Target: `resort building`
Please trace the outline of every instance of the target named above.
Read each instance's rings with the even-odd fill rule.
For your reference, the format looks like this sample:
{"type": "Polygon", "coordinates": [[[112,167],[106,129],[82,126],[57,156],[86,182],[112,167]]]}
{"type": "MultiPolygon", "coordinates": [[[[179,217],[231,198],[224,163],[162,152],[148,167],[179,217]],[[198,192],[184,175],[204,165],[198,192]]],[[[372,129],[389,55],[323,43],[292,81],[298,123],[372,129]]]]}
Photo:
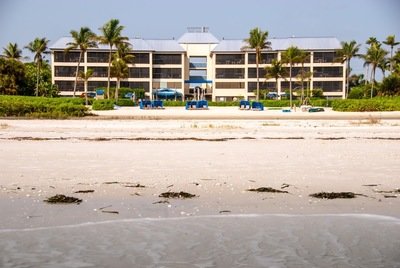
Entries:
{"type": "MultiPolygon", "coordinates": [[[[216,38],[206,27],[192,27],[178,39],[159,40],[136,38],[128,40],[132,46],[134,58],[133,63],[129,64],[129,76],[121,81],[121,87],[138,88],[144,89],[148,98],[154,98],[154,92],[162,88],[169,88],[174,89],[181,93],[185,100],[199,97],[214,101],[226,101],[238,99],[254,99],[257,85],[257,76],[255,51],[247,48],[244,39],[232,40],[216,38]]],[[[279,78],[276,82],[274,78],[265,79],[266,67],[271,65],[272,59],[280,60],[283,52],[290,46],[295,46],[309,53],[309,58],[303,65],[297,64],[292,68],[292,88],[295,93],[301,88],[301,81],[298,75],[301,69],[311,73],[310,77],[303,81],[303,87],[312,90],[317,88],[323,90],[325,96],[335,98],[345,98],[345,84],[346,66],[336,60],[336,53],[341,47],[340,43],[336,38],[328,37],[301,38],[291,37],[289,38],[272,38],[268,40],[271,44],[271,48],[263,51],[259,66],[260,88],[272,92],[283,93],[289,89],[289,77],[279,78]]],[[[77,62],[79,58],[79,50],[64,53],[68,43],[73,40],[69,37],[62,37],[51,46],[51,60],[53,83],[57,85],[62,96],[72,95],[73,91],[77,62]]],[[[80,65],[80,71],[93,70],[93,75],[88,81],[88,92],[107,87],[107,72],[109,47],[104,44],[97,47],[89,49],[85,54],[80,65]]],[[[79,81],[77,87],[77,94],[84,92],[84,81],[79,81]]],[[[115,87],[117,79],[111,78],[111,87],[115,87]]]]}

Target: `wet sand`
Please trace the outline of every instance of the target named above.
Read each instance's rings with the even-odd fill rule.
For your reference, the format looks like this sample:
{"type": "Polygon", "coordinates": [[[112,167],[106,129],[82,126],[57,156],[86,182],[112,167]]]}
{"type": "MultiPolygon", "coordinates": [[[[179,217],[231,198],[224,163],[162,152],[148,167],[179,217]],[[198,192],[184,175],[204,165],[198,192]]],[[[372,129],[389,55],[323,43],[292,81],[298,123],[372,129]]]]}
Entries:
{"type": "Polygon", "coordinates": [[[398,264],[400,201],[400,165],[400,122],[396,120],[352,120],[110,120],[0,120],[0,214],[0,245],[5,251],[0,260],[0,266],[13,267],[20,265],[50,267],[59,261],[61,267],[108,267],[106,260],[114,252],[120,261],[114,260],[115,267],[125,267],[135,264],[148,267],[227,266],[284,267],[298,263],[300,267],[329,267],[333,266],[394,267],[398,264]],[[346,191],[361,194],[352,199],[321,200],[308,196],[319,191],[334,192],[346,191]],[[42,201],[55,194],[74,196],[83,199],[82,204],[56,205],[48,204],[42,201]],[[158,196],[167,191],[184,191],[197,195],[191,199],[165,199],[158,196]],[[247,190],[258,187],[270,187],[287,191],[289,193],[255,193],[247,190]],[[80,190],[94,190],[94,193],[74,193],[80,190]],[[193,248],[196,253],[193,257],[187,248],[193,248]],[[96,245],[94,251],[85,250],[92,245],[96,245]],[[243,248],[236,248],[242,240],[243,248]],[[52,248],[54,252],[43,257],[52,248]],[[37,244],[42,245],[37,248],[29,245],[37,244]],[[330,254],[331,258],[322,258],[330,254]]]}

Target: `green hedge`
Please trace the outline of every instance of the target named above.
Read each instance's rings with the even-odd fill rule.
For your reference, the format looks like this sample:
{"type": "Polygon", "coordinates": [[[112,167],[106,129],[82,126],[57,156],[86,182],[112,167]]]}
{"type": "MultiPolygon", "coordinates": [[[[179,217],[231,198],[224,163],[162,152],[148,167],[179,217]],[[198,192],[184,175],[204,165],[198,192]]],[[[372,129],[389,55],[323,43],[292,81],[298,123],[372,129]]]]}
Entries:
{"type": "Polygon", "coordinates": [[[121,106],[135,106],[134,102],[130,99],[118,99],[115,103],[116,105],[121,106]]]}
{"type": "Polygon", "coordinates": [[[332,107],[334,111],[355,112],[378,111],[400,111],[400,98],[384,98],[362,99],[358,100],[354,99],[340,100],[334,100],[332,103],[332,107]]]}
{"type": "Polygon", "coordinates": [[[80,117],[86,115],[87,109],[84,105],[82,99],[76,98],[53,98],[37,97],[15,96],[10,96],[0,95],[0,116],[5,117],[20,117],[43,118],[57,118],[80,117]]]}
{"type": "Polygon", "coordinates": [[[95,110],[113,110],[114,108],[114,100],[110,99],[109,100],[105,99],[100,99],[98,100],[94,100],[93,102],[92,109],[95,110]]]}

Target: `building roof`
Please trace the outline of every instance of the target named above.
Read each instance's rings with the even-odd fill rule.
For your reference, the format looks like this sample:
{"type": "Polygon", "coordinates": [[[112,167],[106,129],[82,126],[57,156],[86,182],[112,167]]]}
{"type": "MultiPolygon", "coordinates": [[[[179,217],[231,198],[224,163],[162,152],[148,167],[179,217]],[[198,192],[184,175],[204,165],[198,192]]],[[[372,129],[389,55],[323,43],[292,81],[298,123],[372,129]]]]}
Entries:
{"type": "MultiPolygon", "coordinates": [[[[170,39],[168,40],[144,40],[144,42],[146,42],[151,49],[152,51],[161,52],[185,52],[185,51],[179,44],[176,40],[170,39]]],[[[132,48],[135,50],[135,47],[132,48]]]]}
{"type": "Polygon", "coordinates": [[[208,32],[188,32],[184,34],[178,39],[178,43],[185,44],[218,44],[219,40],[212,34],[208,32]]]}
{"type": "MultiPolygon", "coordinates": [[[[138,51],[157,51],[164,52],[162,51],[169,52],[183,52],[185,51],[179,44],[176,40],[147,40],[139,38],[129,39],[129,43],[133,46],[133,50],[138,51]]],[[[67,44],[73,41],[72,37],[62,37],[52,44],[50,47],[51,50],[64,49],[68,46],[67,44]]],[[[99,44],[97,48],[92,48],[95,49],[104,50],[108,50],[110,46],[106,45],[99,44]]]]}
{"type": "MultiPolygon", "coordinates": [[[[340,49],[341,45],[338,39],[333,37],[311,37],[313,38],[306,37],[300,38],[292,37],[290,38],[273,38],[268,40],[271,44],[271,50],[278,51],[286,50],[291,46],[295,46],[303,50],[333,50],[340,49]]],[[[242,50],[248,44],[243,40],[238,39],[234,40],[223,40],[214,48],[213,52],[237,52],[242,50]]]]}
{"type": "MultiPolygon", "coordinates": [[[[224,39],[220,41],[213,35],[207,31],[202,31],[200,32],[187,32],[177,40],[171,39],[145,39],[139,38],[129,39],[129,42],[133,45],[133,50],[138,51],[176,52],[181,53],[186,52],[179,44],[217,44],[217,45],[212,52],[239,52],[248,44],[242,39],[226,40],[224,39]]],[[[338,39],[333,37],[304,37],[300,38],[294,37],[288,38],[275,38],[269,39],[273,51],[281,51],[286,49],[291,46],[296,46],[300,49],[305,50],[333,50],[340,49],[341,45],[338,39]]],[[[68,43],[72,42],[72,37],[63,37],[54,42],[49,48],[53,50],[58,49],[65,49],[68,43]]],[[[99,45],[97,49],[105,50],[109,49],[108,45],[99,45]]]]}

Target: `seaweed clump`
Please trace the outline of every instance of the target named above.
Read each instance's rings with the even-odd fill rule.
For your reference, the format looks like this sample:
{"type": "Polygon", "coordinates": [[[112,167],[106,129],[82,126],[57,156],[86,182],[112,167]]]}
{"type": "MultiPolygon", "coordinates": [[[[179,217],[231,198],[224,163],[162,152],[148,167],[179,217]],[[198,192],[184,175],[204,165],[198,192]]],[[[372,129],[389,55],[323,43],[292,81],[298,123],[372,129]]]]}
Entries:
{"type": "Polygon", "coordinates": [[[261,192],[278,193],[288,193],[288,191],[284,191],[276,189],[269,187],[259,187],[261,188],[251,189],[247,190],[250,191],[257,192],[261,192]]]}
{"type": "Polygon", "coordinates": [[[184,199],[188,198],[192,198],[196,197],[196,195],[181,191],[179,192],[165,192],[160,194],[159,197],[166,198],[180,198],[184,199]]]}
{"type": "Polygon", "coordinates": [[[352,192],[320,192],[318,193],[310,194],[311,197],[323,199],[335,199],[339,198],[348,199],[355,198],[356,196],[356,194],[352,192]]]}
{"type": "Polygon", "coordinates": [[[78,198],[62,195],[63,194],[59,194],[54,196],[47,198],[49,199],[44,200],[44,202],[51,203],[75,203],[80,204],[82,201],[83,200],[78,198]]]}

